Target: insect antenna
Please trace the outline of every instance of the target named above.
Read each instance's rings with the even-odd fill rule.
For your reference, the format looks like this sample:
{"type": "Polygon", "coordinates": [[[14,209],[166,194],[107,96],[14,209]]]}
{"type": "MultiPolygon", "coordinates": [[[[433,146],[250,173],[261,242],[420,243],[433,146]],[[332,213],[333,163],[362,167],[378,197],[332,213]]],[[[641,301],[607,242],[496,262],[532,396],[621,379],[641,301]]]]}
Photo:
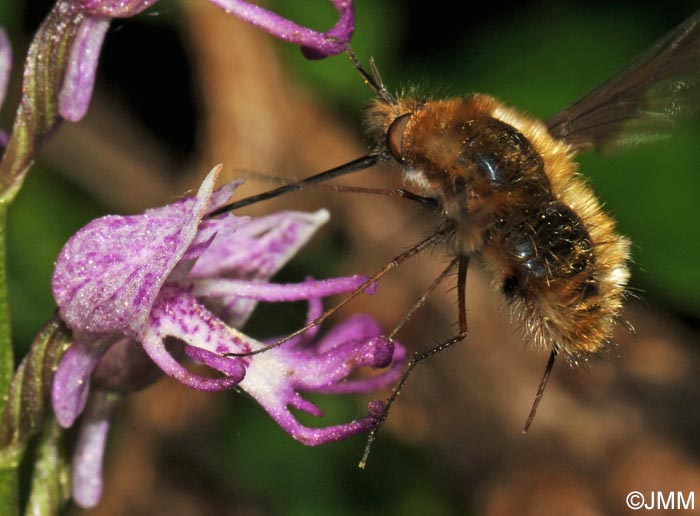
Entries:
{"type": "Polygon", "coordinates": [[[353,66],[362,77],[365,83],[373,90],[376,95],[389,104],[396,104],[396,99],[388,90],[385,86],[382,80],[373,58],[370,58],[370,64],[371,74],[364,69],[350,47],[348,46],[346,50],[353,66]]]}
{"type": "Polygon", "coordinates": [[[358,465],[363,470],[366,466],[368,458],[377,434],[381,426],[387,418],[389,410],[398,397],[414,368],[422,361],[448,348],[464,339],[467,334],[466,301],[466,278],[469,260],[468,256],[460,255],[452,261],[430,286],[409,311],[390,336],[391,339],[395,334],[425,303],[427,298],[452,270],[458,264],[458,278],[457,282],[459,331],[457,335],[429,349],[415,353],[409,362],[399,382],[394,388],[373,428],[370,432],[363,455],[358,465]]]}
{"type": "Polygon", "coordinates": [[[535,397],[532,407],[522,431],[523,434],[527,433],[534,419],[538,407],[544,393],[545,388],[554,365],[558,352],[558,348],[554,345],[553,347],[535,397]]]}
{"type": "Polygon", "coordinates": [[[222,356],[233,357],[246,357],[256,355],[277,347],[302,334],[312,328],[316,327],[357,296],[371,286],[389,272],[405,261],[415,256],[426,249],[430,248],[452,230],[451,228],[444,228],[434,233],[417,244],[397,256],[380,270],[351,292],[345,296],[342,300],[324,312],[321,316],[299,329],[277,341],[267,346],[252,351],[237,353],[226,353],[222,356]]]}

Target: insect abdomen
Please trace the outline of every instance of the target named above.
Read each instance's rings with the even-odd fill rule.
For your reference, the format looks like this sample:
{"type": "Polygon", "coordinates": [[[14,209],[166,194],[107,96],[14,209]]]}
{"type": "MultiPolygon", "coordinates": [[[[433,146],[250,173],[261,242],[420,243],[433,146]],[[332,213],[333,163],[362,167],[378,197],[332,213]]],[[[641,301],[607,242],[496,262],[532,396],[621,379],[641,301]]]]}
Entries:
{"type": "Polygon", "coordinates": [[[550,289],[555,282],[568,281],[575,277],[585,277],[590,282],[595,263],[595,257],[590,237],[579,217],[567,206],[557,201],[552,200],[511,229],[501,237],[504,252],[508,254],[508,261],[514,264],[512,271],[504,280],[502,289],[506,296],[520,295],[525,297],[531,292],[540,289],[550,289]]]}
{"type": "MultiPolygon", "coordinates": [[[[514,316],[522,325],[528,340],[545,347],[554,346],[562,350],[573,359],[583,354],[597,351],[608,341],[619,315],[627,276],[625,264],[627,243],[625,239],[616,235],[612,240],[602,240],[599,228],[588,230],[585,221],[566,204],[554,198],[537,208],[532,206],[523,208],[527,213],[512,213],[489,232],[482,253],[488,266],[493,269],[496,287],[503,292],[514,316]]],[[[610,219],[596,209],[591,216],[605,225],[612,225],[610,219]]]]}

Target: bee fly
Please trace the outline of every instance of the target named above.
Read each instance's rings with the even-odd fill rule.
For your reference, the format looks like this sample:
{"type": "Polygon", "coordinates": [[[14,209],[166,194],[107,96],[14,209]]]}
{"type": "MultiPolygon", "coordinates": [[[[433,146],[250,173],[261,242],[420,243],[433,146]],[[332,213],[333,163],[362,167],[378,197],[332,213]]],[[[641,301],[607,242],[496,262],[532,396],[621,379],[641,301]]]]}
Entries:
{"type": "Polygon", "coordinates": [[[494,288],[502,292],[527,341],[552,351],[525,429],[529,427],[558,353],[574,363],[591,355],[607,345],[620,314],[628,277],[629,240],[615,232],[615,222],[603,212],[591,189],[578,174],[574,156],[579,150],[606,150],[662,135],[676,119],[696,113],[700,99],[700,11],[662,38],[626,68],[565,109],[545,121],[537,120],[482,93],[444,100],[424,99],[390,94],[371,60],[371,74],[364,70],[350,52],[352,62],[376,95],[365,111],[369,137],[376,143],[373,153],[336,168],[221,208],[215,215],[371,166],[379,162],[391,163],[402,171],[406,189],[382,191],[421,203],[435,213],[437,222],[433,234],[395,259],[319,319],[272,346],[278,345],[319,323],[403,261],[434,245],[443,245],[453,260],[410,312],[409,316],[425,302],[425,298],[450,271],[457,269],[459,331],[456,336],[427,351],[415,354],[369,439],[362,467],[378,428],[416,363],[462,340],[467,334],[465,287],[469,256],[479,255],[491,275],[494,288]]]}

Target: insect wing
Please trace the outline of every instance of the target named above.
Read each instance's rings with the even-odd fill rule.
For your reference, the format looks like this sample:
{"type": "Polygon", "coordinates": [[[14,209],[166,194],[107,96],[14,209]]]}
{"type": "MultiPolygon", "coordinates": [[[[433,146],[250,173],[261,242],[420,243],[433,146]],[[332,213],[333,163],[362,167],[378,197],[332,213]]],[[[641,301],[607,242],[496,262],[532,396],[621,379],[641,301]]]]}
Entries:
{"type": "Polygon", "coordinates": [[[569,143],[577,149],[591,149],[607,151],[665,137],[676,120],[693,116],[700,110],[700,10],[659,40],[653,46],[624,69],[545,122],[552,136],[569,143]]]}

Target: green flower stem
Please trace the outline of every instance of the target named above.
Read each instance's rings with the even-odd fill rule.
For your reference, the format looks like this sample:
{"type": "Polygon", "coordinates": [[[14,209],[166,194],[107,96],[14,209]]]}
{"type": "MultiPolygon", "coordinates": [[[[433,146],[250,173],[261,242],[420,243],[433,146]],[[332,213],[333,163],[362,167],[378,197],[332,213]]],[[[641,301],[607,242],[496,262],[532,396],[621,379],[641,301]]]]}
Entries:
{"type": "Polygon", "coordinates": [[[55,420],[52,420],[45,425],[39,440],[34,470],[32,477],[31,489],[25,515],[35,515],[50,516],[57,515],[60,509],[68,498],[70,493],[68,467],[61,450],[61,442],[64,432],[55,420]]]}
{"type": "Polygon", "coordinates": [[[17,469],[13,469],[11,470],[4,470],[0,471],[0,505],[2,508],[2,514],[9,516],[17,516],[20,514],[19,509],[19,501],[18,496],[19,494],[17,469]]]}
{"type": "MultiPolygon", "coordinates": [[[[0,205],[0,414],[4,413],[8,402],[14,367],[14,358],[11,337],[10,317],[7,284],[6,251],[6,231],[7,205],[0,205]]],[[[11,460],[10,463],[15,463],[15,467],[8,469],[0,468],[0,507],[4,507],[3,514],[13,515],[19,514],[18,497],[18,479],[16,467],[18,460],[11,460]]]]}
{"type": "Polygon", "coordinates": [[[7,207],[0,204],[0,415],[4,412],[7,403],[14,370],[14,360],[11,336],[10,316],[7,283],[6,254],[6,231],[7,207]]]}

